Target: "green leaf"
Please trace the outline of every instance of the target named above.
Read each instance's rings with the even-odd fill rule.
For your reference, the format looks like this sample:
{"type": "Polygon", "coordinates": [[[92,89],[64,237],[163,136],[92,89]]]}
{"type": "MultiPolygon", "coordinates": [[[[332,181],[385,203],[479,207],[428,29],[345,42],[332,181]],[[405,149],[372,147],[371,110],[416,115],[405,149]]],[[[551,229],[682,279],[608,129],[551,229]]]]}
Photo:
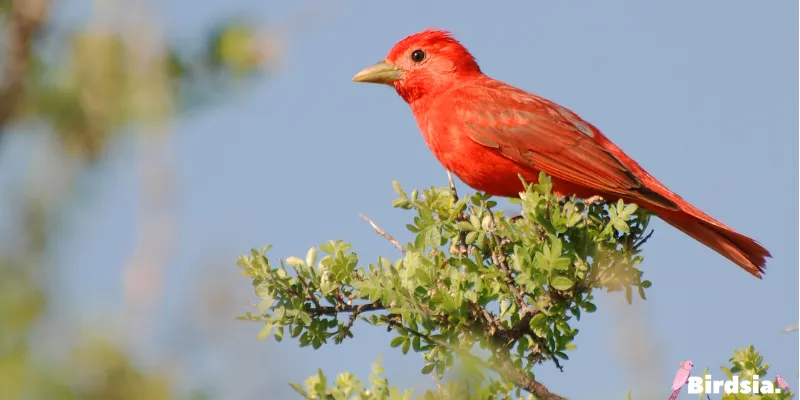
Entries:
{"type": "Polygon", "coordinates": [[[320,245],[319,248],[324,252],[328,254],[333,255],[335,251],[334,246],[333,248],[332,242],[328,242],[328,243],[320,245]]]}
{"type": "Polygon", "coordinates": [[[267,298],[266,298],[258,304],[257,309],[259,313],[264,314],[267,312],[274,302],[274,298],[269,297],[267,298]]]}
{"type": "Polygon", "coordinates": [[[638,206],[634,203],[629,203],[631,204],[625,205],[625,206],[619,214],[619,217],[627,221],[633,213],[637,210],[638,206]]]}
{"type": "Polygon", "coordinates": [[[421,373],[425,375],[427,375],[431,373],[435,367],[437,365],[430,363],[432,364],[427,364],[422,368],[421,373]]]}
{"type": "Polygon", "coordinates": [[[316,262],[317,254],[317,250],[315,247],[311,247],[307,253],[306,258],[306,265],[310,267],[312,267],[316,262]]]}
{"type": "Polygon", "coordinates": [[[574,212],[569,215],[566,225],[569,229],[570,228],[576,225],[580,222],[582,221],[582,216],[579,212],[574,212]]]}
{"type": "Polygon", "coordinates": [[[393,200],[392,205],[393,208],[407,208],[411,205],[410,204],[408,200],[403,198],[400,198],[393,200]]]}
{"type": "Polygon", "coordinates": [[[531,328],[531,329],[535,329],[544,325],[546,321],[546,316],[541,313],[537,313],[531,320],[529,324],[531,328]]]}
{"type": "Polygon", "coordinates": [[[545,195],[550,194],[552,187],[551,178],[542,172],[539,175],[537,184],[533,185],[535,191],[540,194],[545,195]]]}
{"type": "Polygon", "coordinates": [[[386,371],[382,365],[382,356],[379,356],[376,362],[377,363],[372,364],[371,369],[372,369],[372,373],[377,376],[384,375],[382,374],[386,371]]]}
{"type": "Polygon", "coordinates": [[[612,223],[614,228],[619,232],[622,233],[626,233],[630,232],[630,229],[627,223],[621,219],[617,218],[618,219],[614,219],[612,223]]]}
{"type": "Polygon", "coordinates": [[[573,287],[574,282],[568,278],[561,276],[557,276],[551,279],[550,286],[555,289],[564,291],[569,289],[573,287]]]}
{"type": "Polygon", "coordinates": [[[304,398],[308,398],[312,397],[308,394],[308,392],[304,390],[302,386],[296,383],[294,383],[290,382],[289,385],[299,394],[304,398]]]}
{"type": "Polygon", "coordinates": [[[558,238],[555,236],[551,236],[551,240],[552,248],[550,251],[550,259],[553,263],[554,262],[561,256],[562,252],[562,241],[558,238]]]}
{"type": "Polygon", "coordinates": [[[304,262],[303,261],[296,257],[290,256],[291,257],[287,257],[285,261],[288,265],[299,268],[304,266],[304,262]]]}
{"type": "Polygon", "coordinates": [[[271,323],[266,323],[262,328],[259,333],[258,336],[258,340],[263,340],[267,338],[271,333],[274,327],[275,326],[271,323]]]}
{"type": "Polygon", "coordinates": [[[300,312],[299,315],[300,318],[303,323],[307,326],[311,324],[311,317],[305,312],[300,312]]]}
{"type": "Polygon", "coordinates": [[[407,354],[409,350],[411,345],[411,341],[410,338],[406,337],[402,344],[402,346],[401,350],[403,354],[407,354]]]}
{"type": "Polygon", "coordinates": [[[459,221],[456,226],[460,230],[464,231],[471,232],[475,230],[473,226],[470,222],[464,221],[459,221]]]}
{"type": "Polygon", "coordinates": [[[290,331],[290,336],[294,338],[298,336],[302,333],[303,329],[303,326],[298,324],[292,327],[290,331]]]}
{"type": "Polygon", "coordinates": [[[394,180],[392,181],[392,185],[396,193],[400,196],[406,197],[406,195],[398,181],[394,180]]]}
{"type": "Polygon", "coordinates": [[[394,338],[393,338],[390,344],[391,347],[394,348],[399,347],[406,339],[406,337],[404,336],[398,336],[394,338]]]}
{"type": "Polygon", "coordinates": [[[567,257],[560,257],[553,261],[552,266],[553,269],[559,271],[564,271],[568,270],[571,264],[571,259],[567,257]]]}

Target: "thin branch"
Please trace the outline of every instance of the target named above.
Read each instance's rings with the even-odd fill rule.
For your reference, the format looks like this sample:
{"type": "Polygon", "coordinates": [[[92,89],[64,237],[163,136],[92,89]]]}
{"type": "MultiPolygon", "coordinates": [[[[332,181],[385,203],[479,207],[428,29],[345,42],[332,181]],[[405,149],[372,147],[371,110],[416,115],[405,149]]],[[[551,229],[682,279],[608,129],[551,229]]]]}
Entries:
{"type": "Polygon", "coordinates": [[[498,319],[493,316],[486,308],[482,307],[478,303],[469,302],[468,306],[471,311],[473,316],[476,321],[480,321],[482,316],[483,319],[483,323],[488,330],[485,334],[489,336],[493,336],[500,332],[504,331],[498,319]]]}
{"type": "MultiPolygon", "coordinates": [[[[465,242],[466,236],[466,231],[460,231],[456,243],[457,252],[459,257],[465,256],[469,252],[468,247],[465,242]]],[[[450,188],[451,196],[453,199],[453,204],[457,203],[459,199],[452,174],[449,170],[446,170],[448,178],[450,188]]],[[[464,221],[468,220],[464,212],[459,212],[456,217],[456,221],[464,221]]]]}
{"type": "Polygon", "coordinates": [[[505,282],[507,286],[514,298],[519,308],[524,311],[528,308],[521,293],[517,287],[513,277],[512,272],[508,265],[507,266],[507,261],[503,260],[492,249],[492,258],[495,263],[499,266],[501,270],[505,275],[505,282]]]}
{"type": "Polygon", "coordinates": [[[549,391],[546,386],[536,380],[529,375],[519,370],[507,357],[504,357],[499,360],[500,364],[495,369],[505,378],[533,394],[540,399],[545,400],[567,400],[566,398],[549,391]]]}
{"type": "Polygon", "coordinates": [[[503,346],[504,349],[509,349],[522,337],[530,332],[530,320],[539,312],[528,310],[518,322],[505,332],[505,338],[506,342],[503,346]]]}
{"type": "Polygon", "coordinates": [[[436,385],[441,395],[442,389],[442,387],[440,382],[433,373],[432,375],[431,373],[431,377],[436,385]]]}
{"type": "Polygon", "coordinates": [[[452,178],[452,174],[448,169],[447,171],[448,179],[452,197],[454,198],[454,203],[458,201],[458,196],[453,177],[452,178]]]}
{"type": "Polygon", "coordinates": [[[551,359],[554,363],[557,369],[559,369],[560,372],[563,372],[563,368],[555,355],[551,355],[551,359]]]}
{"type": "Polygon", "coordinates": [[[390,241],[395,247],[405,254],[407,251],[394,237],[384,231],[371,220],[363,214],[360,214],[360,217],[365,220],[375,229],[376,233],[390,241]]]}
{"type": "Polygon", "coordinates": [[[632,249],[635,251],[635,250],[639,250],[644,243],[648,240],[650,239],[654,232],[654,230],[651,230],[648,234],[637,243],[633,245],[632,249]]]}
{"type": "Polygon", "coordinates": [[[348,302],[345,300],[345,296],[340,286],[339,288],[337,288],[335,295],[336,300],[343,304],[345,304],[348,302]]]}
{"type": "MultiPolygon", "coordinates": [[[[351,331],[354,324],[359,315],[366,312],[384,310],[385,308],[379,301],[357,305],[348,304],[341,302],[333,306],[322,306],[319,301],[309,289],[306,285],[302,285],[305,286],[308,293],[307,295],[311,300],[314,305],[314,307],[306,311],[312,316],[316,316],[325,315],[334,316],[341,313],[350,313],[347,324],[343,326],[343,332],[348,337],[352,339],[353,335],[351,331]]],[[[336,339],[338,343],[342,339],[336,339]]]]}
{"type": "Polygon", "coordinates": [[[367,303],[359,305],[355,305],[343,304],[341,303],[334,306],[316,306],[307,312],[313,316],[322,315],[335,315],[339,313],[345,313],[349,312],[357,314],[373,311],[383,310],[386,308],[378,301],[371,303],[367,303]]]}
{"type": "Polygon", "coordinates": [[[468,359],[485,368],[493,370],[499,373],[506,379],[543,400],[565,400],[567,399],[551,392],[542,384],[527,374],[518,370],[507,357],[503,356],[500,359],[500,365],[493,365],[486,361],[443,340],[432,337],[403,325],[391,319],[383,317],[383,320],[392,327],[397,328],[401,328],[408,332],[429,342],[448,349],[466,359],[468,359]]]}
{"type": "Polygon", "coordinates": [[[522,295],[517,287],[511,270],[504,255],[502,255],[502,250],[495,232],[495,217],[492,211],[487,208],[491,221],[489,233],[490,233],[496,247],[496,249],[490,246],[491,257],[493,262],[505,275],[505,282],[509,290],[512,294],[519,308],[524,311],[528,308],[522,295]]]}
{"type": "MultiPolygon", "coordinates": [[[[46,18],[49,6],[47,0],[11,0],[10,18],[5,30],[5,47],[2,58],[4,62],[0,90],[0,127],[6,125],[21,105],[25,92],[25,84],[31,67],[33,55],[33,38],[46,18]]],[[[4,130],[0,129],[0,134],[4,130]]]]}
{"type": "Polygon", "coordinates": [[[304,280],[300,280],[300,281],[302,285],[305,289],[307,297],[311,300],[314,305],[318,308],[322,307],[319,301],[312,291],[310,286],[305,284],[304,280]]]}

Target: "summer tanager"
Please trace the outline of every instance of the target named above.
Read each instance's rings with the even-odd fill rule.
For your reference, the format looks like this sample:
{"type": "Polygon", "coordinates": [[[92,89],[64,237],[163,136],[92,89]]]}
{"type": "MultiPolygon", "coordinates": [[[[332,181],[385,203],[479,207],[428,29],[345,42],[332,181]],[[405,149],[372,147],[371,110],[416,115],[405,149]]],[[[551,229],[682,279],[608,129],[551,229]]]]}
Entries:
{"type": "Polygon", "coordinates": [[[607,200],[623,199],[650,210],[668,223],[729,259],[760,280],[770,253],[755,241],[712,218],[677,195],[648,173],[596,128],[573,112],[553,102],[484,75],[474,57],[448,31],[429,29],[407,37],[393,47],[384,60],[357,73],[352,81],[391,85],[410,106],[427,145],[441,163],[470,187],[496,196],[513,197],[524,191],[520,175],[528,182],[537,182],[540,170],[551,177],[554,191],[561,196],[574,195],[583,199],[599,196],[607,200]]]}

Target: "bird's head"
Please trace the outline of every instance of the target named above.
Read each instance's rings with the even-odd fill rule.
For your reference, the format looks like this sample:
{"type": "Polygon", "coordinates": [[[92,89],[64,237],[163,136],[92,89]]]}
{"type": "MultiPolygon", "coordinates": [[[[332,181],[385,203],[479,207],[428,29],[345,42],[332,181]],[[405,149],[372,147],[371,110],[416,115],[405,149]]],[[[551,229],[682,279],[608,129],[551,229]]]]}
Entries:
{"type": "Polygon", "coordinates": [[[406,102],[411,103],[424,97],[440,93],[459,81],[480,75],[481,71],[475,59],[464,46],[459,43],[448,31],[429,29],[409,36],[397,43],[389,52],[384,60],[362,70],[353,77],[353,81],[358,82],[386,84],[392,86],[406,102]]]}
{"type": "Polygon", "coordinates": [[[680,363],[681,366],[687,369],[689,369],[693,368],[693,364],[691,360],[687,360],[680,363]]]}

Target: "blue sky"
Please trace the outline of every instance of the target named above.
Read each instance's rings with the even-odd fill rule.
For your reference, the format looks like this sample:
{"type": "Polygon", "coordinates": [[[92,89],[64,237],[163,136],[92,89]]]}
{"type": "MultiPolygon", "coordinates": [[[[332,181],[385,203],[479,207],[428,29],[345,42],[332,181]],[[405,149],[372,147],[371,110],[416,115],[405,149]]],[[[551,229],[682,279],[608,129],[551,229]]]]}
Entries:
{"type": "MultiPolygon", "coordinates": [[[[486,74],[560,103],[590,121],[657,178],[704,211],[765,245],[772,253],[765,280],[759,282],[722,257],[660,221],[653,222],[656,233],[645,249],[644,275],[654,283],[647,301],[617,308],[621,294],[599,294],[599,312],[582,318],[577,346],[562,374],[549,365],[538,368],[537,377],[554,391],[571,398],[622,398],[628,390],[664,397],[681,360],[692,359],[698,372],[708,366],[716,377],[733,350],[753,343],[771,365],[770,374],[781,373],[793,388],[798,386],[798,334],[780,334],[784,327],[798,323],[798,103],[797,2],[721,0],[654,2],[612,0],[559,2],[418,2],[337,2],[323,9],[321,18],[286,33],[285,56],[277,73],[205,112],[177,120],[172,140],[179,244],[170,263],[154,341],[141,350],[151,362],[166,361],[176,350],[188,367],[187,382],[213,386],[223,398],[286,398],[291,393],[286,381],[301,381],[320,367],[332,374],[348,369],[366,380],[370,365],[381,353],[391,381],[402,387],[432,387],[430,379],[419,374],[421,359],[389,348],[385,330],[358,326],[355,341],[314,351],[297,347],[295,342],[255,341],[259,326],[232,321],[251,297],[251,287],[234,266],[235,258],[253,248],[273,243],[272,256],[304,255],[310,246],[332,239],[347,239],[367,262],[382,254],[394,259],[398,253],[357,216],[363,212],[403,241],[411,237],[403,228],[410,215],[391,208],[393,179],[410,188],[446,185],[446,175],[421,138],[409,108],[390,88],[351,83],[352,74],[380,59],[404,36],[432,26],[450,30],[471,50],[486,74]],[[191,315],[209,302],[198,286],[207,280],[223,281],[234,304],[213,330],[193,324],[191,315]],[[643,350],[638,359],[620,356],[620,343],[640,343],[643,350]]],[[[119,143],[101,169],[85,179],[62,226],[52,263],[62,279],[55,291],[79,322],[118,330],[126,316],[120,314],[121,270],[134,248],[138,184],[134,145],[119,143]]],[[[163,18],[175,40],[191,42],[203,28],[225,16],[246,15],[263,24],[274,24],[315,3],[242,0],[224,2],[173,0],[162,3],[163,18]]]]}

